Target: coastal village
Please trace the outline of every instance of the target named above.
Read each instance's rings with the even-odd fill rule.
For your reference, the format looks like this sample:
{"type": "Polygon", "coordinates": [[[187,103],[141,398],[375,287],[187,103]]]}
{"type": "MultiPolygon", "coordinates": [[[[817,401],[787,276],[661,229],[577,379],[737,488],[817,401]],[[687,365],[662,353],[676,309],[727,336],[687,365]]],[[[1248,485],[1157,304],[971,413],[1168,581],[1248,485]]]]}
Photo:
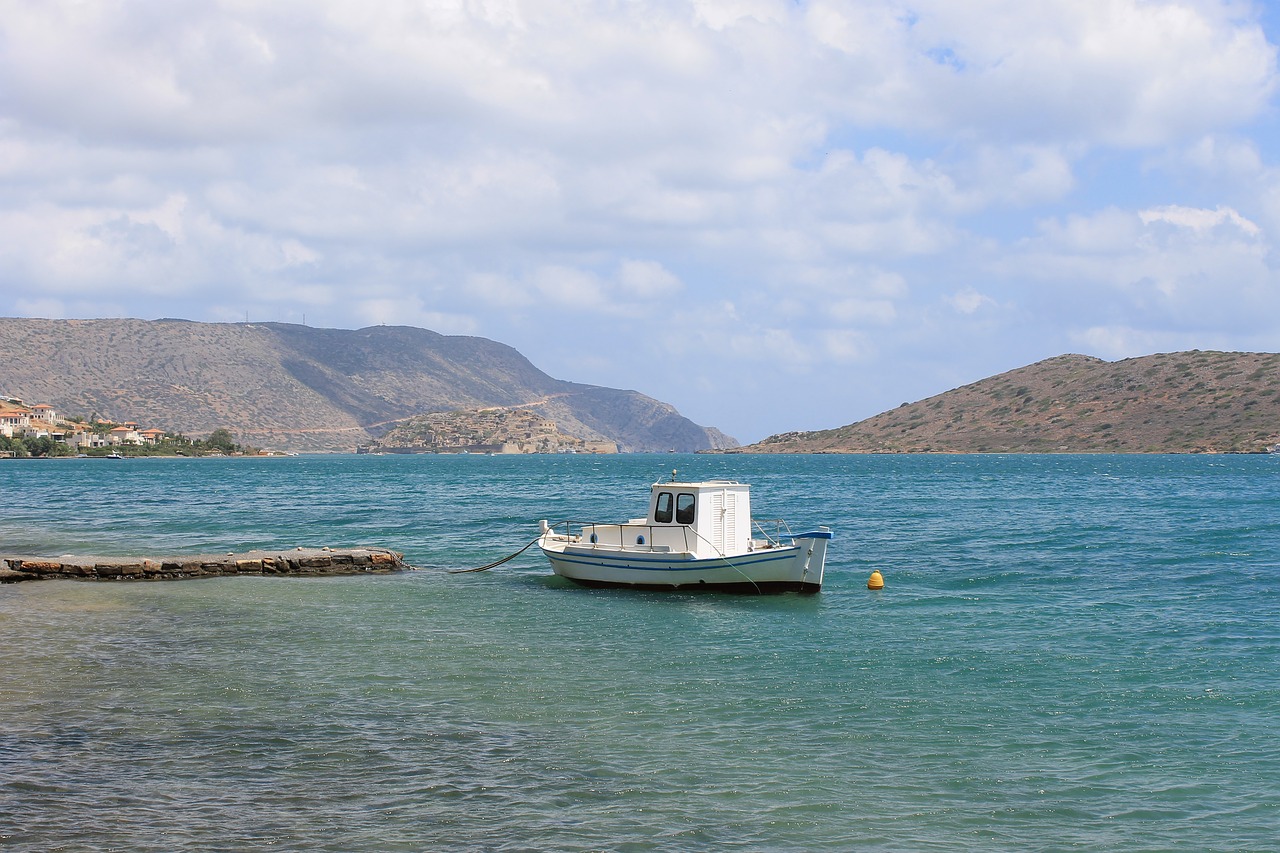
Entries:
{"type": "Polygon", "coordinates": [[[0,434],[7,438],[37,439],[46,438],[63,443],[78,451],[93,448],[154,445],[164,438],[166,431],[156,428],[142,428],[136,423],[110,424],[102,421],[86,422],[62,417],[52,405],[43,403],[27,406],[20,398],[0,396],[0,434]]]}
{"type": "MultiPolygon", "coordinates": [[[[197,443],[186,437],[153,427],[145,428],[134,422],[117,423],[94,418],[88,420],[60,415],[54,406],[46,403],[28,405],[19,397],[0,395],[0,458],[11,458],[22,453],[12,448],[15,439],[23,448],[34,446],[43,448],[37,455],[110,455],[114,452],[131,448],[154,448],[165,443],[192,445],[197,443]],[[51,446],[66,446],[62,453],[48,452],[51,446]]],[[[220,443],[221,447],[202,451],[203,455],[218,453],[231,455],[242,451],[228,440],[220,443]]]]}

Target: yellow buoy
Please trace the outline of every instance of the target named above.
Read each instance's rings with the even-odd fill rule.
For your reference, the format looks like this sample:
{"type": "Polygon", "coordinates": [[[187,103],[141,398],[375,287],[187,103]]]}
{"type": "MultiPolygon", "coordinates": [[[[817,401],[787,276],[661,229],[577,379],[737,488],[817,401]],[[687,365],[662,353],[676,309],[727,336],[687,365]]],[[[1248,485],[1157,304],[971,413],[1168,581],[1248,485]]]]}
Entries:
{"type": "Polygon", "coordinates": [[[874,570],[871,574],[866,587],[870,590],[879,590],[884,588],[884,581],[882,575],[878,570],[874,570]]]}

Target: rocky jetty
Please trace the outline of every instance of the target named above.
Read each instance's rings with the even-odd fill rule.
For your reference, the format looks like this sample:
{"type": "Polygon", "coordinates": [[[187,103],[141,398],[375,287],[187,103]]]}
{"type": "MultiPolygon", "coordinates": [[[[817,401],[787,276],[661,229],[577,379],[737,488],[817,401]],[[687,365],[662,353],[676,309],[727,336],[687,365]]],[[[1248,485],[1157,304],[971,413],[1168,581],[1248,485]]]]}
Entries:
{"type": "Polygon", "coordinates": [[[258,550],[240,553],[142,558],[62,555],[58,557],[13,555],[0,557],[0,583],[57,578],[104,581],[137,580],[169,580],[231,575],[324,576],[370,573],[388,573],[412,569],[403,560],[403,554],[384,548],[299,548],[289,550],[258,550]]]}

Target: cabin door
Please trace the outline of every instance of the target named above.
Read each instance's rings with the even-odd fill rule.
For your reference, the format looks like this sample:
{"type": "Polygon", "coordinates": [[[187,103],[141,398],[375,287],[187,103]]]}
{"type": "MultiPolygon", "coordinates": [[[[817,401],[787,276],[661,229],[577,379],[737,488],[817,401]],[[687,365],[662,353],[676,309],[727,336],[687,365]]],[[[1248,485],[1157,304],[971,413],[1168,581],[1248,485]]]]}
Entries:
{"type": "Polygon", "coordinates": [[[736,541],[736,503],[737,493],[722,491],[714,493],[711,497],[712,521],[711,539],[714,545],[721,555],[728,553],[736,541]]]}

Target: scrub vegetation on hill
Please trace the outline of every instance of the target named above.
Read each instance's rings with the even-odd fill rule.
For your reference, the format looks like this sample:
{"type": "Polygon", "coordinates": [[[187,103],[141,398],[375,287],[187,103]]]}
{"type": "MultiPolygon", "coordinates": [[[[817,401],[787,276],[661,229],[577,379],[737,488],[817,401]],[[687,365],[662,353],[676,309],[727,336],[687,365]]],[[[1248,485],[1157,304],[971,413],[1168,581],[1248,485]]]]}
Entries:
{"type": "Polygon", "coordinates": [[[1280,354],[1192,351],[1154,355],[1111,362],[1083,355],[1064,355],[1023,367],[835,429],[774,435],[746,449],[755,452],[988,452],[992,453],[1095,452],[1151,453],[1234,452],[1263,452],[1280,443],[1280,354]]]}

